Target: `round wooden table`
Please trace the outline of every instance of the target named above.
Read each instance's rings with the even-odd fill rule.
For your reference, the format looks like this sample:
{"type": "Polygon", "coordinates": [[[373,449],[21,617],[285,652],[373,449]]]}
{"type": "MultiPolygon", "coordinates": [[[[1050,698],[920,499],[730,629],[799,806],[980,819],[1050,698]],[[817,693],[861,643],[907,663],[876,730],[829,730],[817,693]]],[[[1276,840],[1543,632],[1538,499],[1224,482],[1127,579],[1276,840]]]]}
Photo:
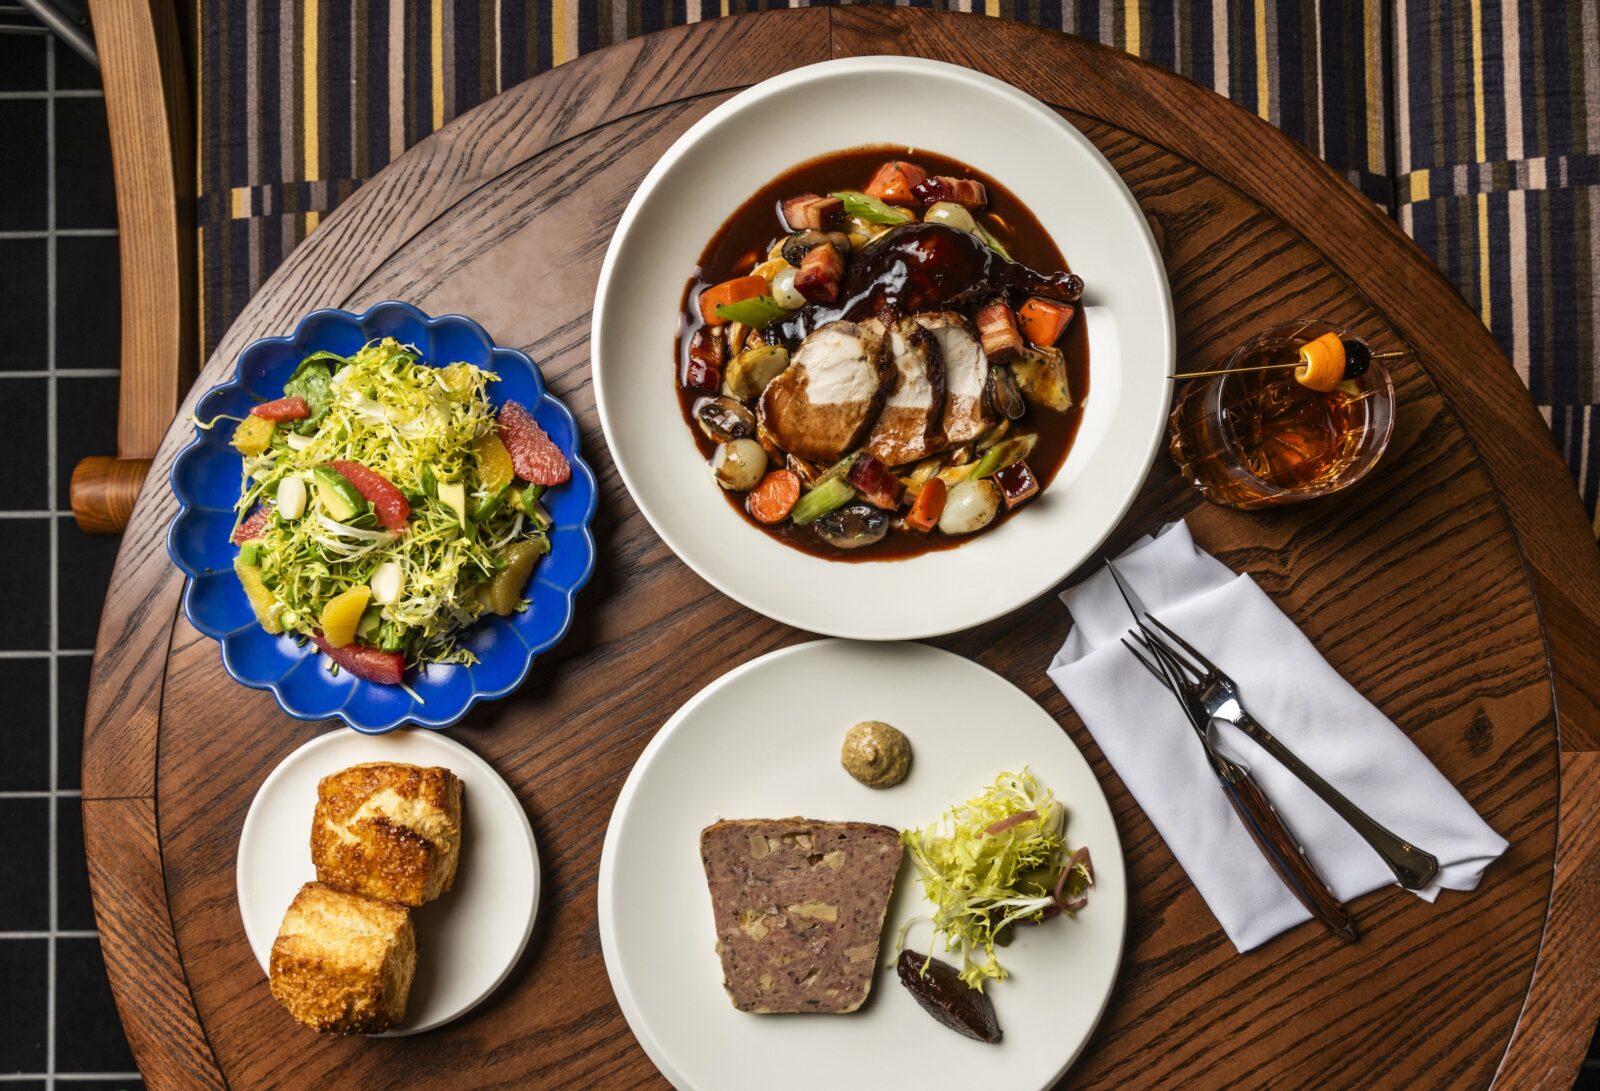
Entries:
{"type": "Polygon", "coordinates": [[[1415,356],[1396,369],[1401,412],[1393,444],[1375,476],[1337,499],[1245,515],[1199,502],[1163,454],[1109,548],[1185,515],[1200,543],[1258,580],[1348,678],[1402,727],[1512,846],[1472,894],[1447,893],[1433,906],[1391,887],[1355,903],[1364,938],[1347,946],[1310,924],[1240,957],[1043,670],[1069,623],[1053,596],[941,644],[1006,675],[1054,713],[1104,779],[1127,851],[1132,910],[1120,981],[1100,1028],[1066,1083],[1107,1086],[1569,1086],[1595,1024],[1600,945],[1592,939],[1600,882],[1600,557],[1548,432],[1482,324],[1394,223],[1295,143],[1211,92],[1116,51],[1021,24],[900,9],[850,7],[787,11],[712,21],[620,44],[522,84],[463,116],[382,171],[293,253],[253,301],[205,369],[196,392],[223,380],[248,340],[288,331],[305,311],[395,299],[476,316],[501,343],[526,347],[581,421],[585,451],[601,478],[600,563],[573,630],[516,695],[475,712],[453,734],[494,763],[527,804],[543,853],[547,889],[531,950],[503,990],[463,1021],[399,1041],[321,1038],[297,1028],[272,999],[242,931],[234,894],[234,852],[248,803],[265,776],[293,748],[332,725],[300,724],[224,674],[216,646],[185,623],[163,538],[174,508],[165,469],[191,431],[192,394],[169,432],[126,535],[102,622],[86,726],[82,796],[93,892],[111,981],[138,1063],[153,1087],[269,1085],[634,1087],[664,1083],[630,1035],[608,985],[596,927],[595,884],[603,833],[617,792],[641,748],[682,701],[736,663],[805,637],[736,605],[693,576],[658,540],[621,487],[596,421],[586,351],[595,278],[613,224],[644,173],[688,125],[745,85],[827,57],[900,52],[981,67],[1055,106],[1104,150],[1157,226],[1171,277],[1184,367],[1208,365],[1245,336],[1282,318],[1325,317],[1415,356]]]}

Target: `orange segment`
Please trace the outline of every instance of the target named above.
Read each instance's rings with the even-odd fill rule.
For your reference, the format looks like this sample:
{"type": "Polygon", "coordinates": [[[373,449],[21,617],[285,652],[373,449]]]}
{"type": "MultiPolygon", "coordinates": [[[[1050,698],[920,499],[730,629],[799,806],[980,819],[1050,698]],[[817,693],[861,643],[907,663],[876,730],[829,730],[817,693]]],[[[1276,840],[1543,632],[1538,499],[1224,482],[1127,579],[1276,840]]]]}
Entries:
{"type": "Polygon", "coordinates": [[[514,467],[510,453],[496,432],[491,430],[478,437],[472,444],[479,483],[486,492],[495,493],[514,479],[514,467]]]}
{"type": "Polygon", "coordinates": [[[1298,382],[1312,390],[1325,393],[1334,391],[1342,380],[1346,362],[1344,347],[1337,334],[1329,332],[1301,346],[1300,351],[1300,363],[1295,372],[1295,377],[1298,382]]]}
{"type": "Polygon", "coordinates": [[[331,647],[343,647],[353,642],[359,621],[370,600],[371,590],[365,585],[355,587],[335,597],[326,604],[321,614],[321,627],[324,639],[331,647]]]}
{"type": "Polygon", "coordinates": [[[244,455],[257,456],[265,452],[270,445],[275,429],[274,421],[251,414],[235,430],[231,444],[244,455]]]}
{"type": "Polygon", "coordinates": [[[242,557],[235,557],[234,568],[253,611],[264,630],[270,634],[278,634],[284,631],[277,617],[277,599],[267,587],[258,566],[244,563],[242,557]]]}

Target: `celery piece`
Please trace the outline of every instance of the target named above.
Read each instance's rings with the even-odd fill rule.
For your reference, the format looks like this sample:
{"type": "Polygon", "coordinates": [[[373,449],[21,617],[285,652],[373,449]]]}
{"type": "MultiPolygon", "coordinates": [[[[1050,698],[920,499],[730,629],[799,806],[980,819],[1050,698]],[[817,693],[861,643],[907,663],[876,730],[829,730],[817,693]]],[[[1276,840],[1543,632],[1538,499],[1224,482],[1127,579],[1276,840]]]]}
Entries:
{"type": "Polygon", "coordinates": [[[260,544],[255,541],[247,541],[241,546],[240,559],[243,564],[256,567],[260,562],[260,544]]]}
{"type": "Polygon", "coordinates": [[[817,486],[800,498],[791,513],[791,519],[797,525],[804,526],[849,502],[855,495],[854,488],[845,477],[839,476],[820,481],[817,486]]]}
{"type": "Polygon", "coordinates": [[[835,463],[818,476],[812,485],[813,489],[837,478],[846,477],[860,453],[855,452],[835,463]]]}
{"type": "Polygon", "coordinates": [[[915,219],[914,214],[907,210],[895,208],[865,193],[854,191],[841,191],[830,194],[843,202],[846,213],[872,223],[893,226],[910,222],[915,219]]]}
{"type": "Polygon", "coordinates": [[[1012,437],[990,448],[973,466],[968,479],[976,479],[989,476],[1027,457],[1031,452],[1037,440],[1037,435],[1031,433],[1012,437]]]}
{"type": "Polygon", "coordinates": [[[781,306],[770,295],[760,295],[717,307],[716,312],[719,316],[731,322],[737,322],[756,328],[762,328],[779,318],[791,313],[781,306]]]}

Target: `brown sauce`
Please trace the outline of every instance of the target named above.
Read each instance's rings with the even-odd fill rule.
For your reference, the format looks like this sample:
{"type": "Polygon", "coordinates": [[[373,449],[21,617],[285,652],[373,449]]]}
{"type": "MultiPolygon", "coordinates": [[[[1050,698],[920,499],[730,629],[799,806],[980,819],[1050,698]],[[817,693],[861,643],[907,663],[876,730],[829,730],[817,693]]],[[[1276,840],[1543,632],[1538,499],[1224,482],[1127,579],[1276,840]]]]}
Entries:
{"type": "MultiPolygon", "coordinates": [[[[706,245],[683,293],[675,352],[675,384],[684,423],[707,460],[718,446],[693,422],[692,406],[704,394],[683,385],[690,338],[705,325],[694,303],[701,289],[747,273],[765,259],[773,244],[786,235],[779,208],[783,199],[805,192],[825,193],[864,188],[880,164],[893,159],[908,159],[932,174],[965,177],[981,181],[987,189],[988,207],[974,216],[1000,242],[1014,260],[1042,273],[1068,272],[1068,264],[1035,217],[1008,188],[973,166],[933,153],[889,144],[850,149],[809,160],[772,179],[733,213],[706,245]]],[[[1080,314],[1072,321],[1056,346],[1065,356],[1074,407],[1062,414],[1032,403],[1007,434],[1036,433],[1039,440],[1027,461],[1045,491],[1064,463],[1078,429],[1090,382],[1086,324],[1080,314]]],[[[812,526],[800,527],[787,521],[774,527],[762,524],[747,514],[744,494],[725,492],[726,498],[753,528],[807,553],[838,562],[896,560],[959,546],[983,535],[1013,516],[1026,517],[1031,501],[999,513],[987,528],[968,535],[926,534],[894,528],[879,543],[843,551],[817,537],[812,526]]],[[[971,318],[975,306],[955,307],[971,318]]],[[[708,474],[704,486],[722,491],[708,474]]]]}

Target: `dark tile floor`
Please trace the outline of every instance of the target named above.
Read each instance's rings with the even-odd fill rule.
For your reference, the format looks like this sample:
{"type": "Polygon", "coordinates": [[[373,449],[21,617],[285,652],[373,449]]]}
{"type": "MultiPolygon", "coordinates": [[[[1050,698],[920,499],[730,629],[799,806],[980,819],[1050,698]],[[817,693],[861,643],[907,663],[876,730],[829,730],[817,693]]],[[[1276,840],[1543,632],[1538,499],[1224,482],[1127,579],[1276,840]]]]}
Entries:
{"type": "Polygon", "coordinates": [[[133,1088],[141,1085],[109,992],[88,891],[78,788],[84,696],[100,606],[118,543],[81,535],[67,512],[67,481],[73,464],[83,455],[110,453],[115,434],[118,344],[116,219],[104,106],[97,74],[35,26],[14,4],[0,3],[0,273],[0,407],[8,425],[8,455],[0,483],[0,598],[8,604],[0,631],[0,684],[7,696],[9,714],[0,730],[0,822],[11,833],[0,900],[0,977],[6,1017],[0,1020],[0,1088],[133,1088]]]}

